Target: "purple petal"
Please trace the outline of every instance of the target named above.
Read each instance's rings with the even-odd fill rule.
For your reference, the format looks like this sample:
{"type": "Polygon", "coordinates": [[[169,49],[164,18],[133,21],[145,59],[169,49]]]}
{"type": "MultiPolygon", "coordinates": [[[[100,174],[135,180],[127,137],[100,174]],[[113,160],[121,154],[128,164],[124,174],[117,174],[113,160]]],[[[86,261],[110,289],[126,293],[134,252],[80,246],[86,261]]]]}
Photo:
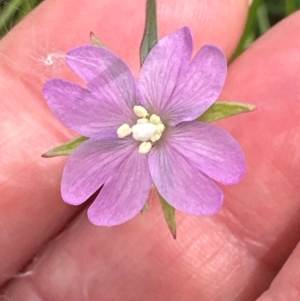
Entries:
{"type": "Polygon", "coordinates": [[[51,110],[58,119],[74,131],[88,137],[98,138],[99,139],[105,137],[116,137],[117,128],[124,123],[128,123],[128,116],[124,115],[120,110],[114,110],[108,102],[101,103],[97,95],[75,84],[58,79],[52,79],[46,83],[43,89],[44,96],[51,110]]]}
{"type": "Polygon", "coordinates": [[[97,94],[99,99],[99,104],[106,102],[108,102],[113,110],[123,111],[123,114],[131,116],[133,113],[132,108],[140,102],[138,100],[141,96],[137,89],[137,85],[136,80],[129,68],[120,58],[110,51],[102,47],[90,46],[83,46],[71,50],[67,55],[67,63],[72,70],[87,83],[88,88],[97,94]]]}
{"type": "Polygon", "coordinates": [[[227,74],[227,64],[226,57],[220,49],[211,45],[206,45],[200,49],[191,63],[188,72],[181,77],[172,95],[168,100],[163,110],[164,110],[163,115],[167,116],[168,123],[173,126],[183,121],[189,121],[194,120],[204,113],[218,98],[222,90],[227,74]]]}
{"type": "Polygon", "coordinates": [[[65,202],[74,205],[78,205],[84,202],[104,184],[104,185],[96,199],[90,207],[88,211],[88,216],[91,222],[97,225],[111,226],[123,223],[134,217],[141,209],[146,202],[151,188],[152,181],[148,169],[146,155],[139,154],[137,144],[130,139],[113,139],[101,141],[88,140],[78,147],[70,157],[66,165],[63,176],[62,185],[62,196],[65,202]]]}
{"type": "Polygon", "coordinates": [[[175,88],[179,77],[182,72],[185,72],[190,60],[193,48],[193,42],[189,28],[185,27],[163,38],[156,44],[147,57],[141,69],[139,84],[140,89],[145,97],[143,105],[152,113],[159,114],[167,104],[175,88]]]}
{"type": "Polygon", "coordinates": [[[196,121],[192,122],[185,122],[178,125],[174,128],[170,128],[169,132],[165,138],[170,145],[181,155],[185,157],[188,162],[196,168],[211,178],[223,184],[234,184],[240,181],[244,174],[246,169],[245,157],[241,148],[235,139],[226,131],[216,126],[196,121]]]}
{"type": "Polygon", "coordinates": [[[223,194],[220,188],[211,180],[207,178],[207,177],[188,161],[186,157],[177,151],[177,146],[172,143],[168,143],[168,141],[164,141],[164,142],[153,148],[149,155],[149,166],[152,179],[159,192],[167,202],[180,211],[197,215],[211,215],[219,211],[221,207],[223,199],[223,194]]]}

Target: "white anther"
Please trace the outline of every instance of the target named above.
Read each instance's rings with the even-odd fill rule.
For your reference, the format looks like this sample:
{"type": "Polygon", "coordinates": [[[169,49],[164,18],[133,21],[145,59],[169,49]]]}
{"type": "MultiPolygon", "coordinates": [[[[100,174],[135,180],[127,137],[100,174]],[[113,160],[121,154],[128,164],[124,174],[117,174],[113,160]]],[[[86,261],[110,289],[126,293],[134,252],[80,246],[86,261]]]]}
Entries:
{"type": "Polygon", "coordinates": [[[117,134],[119,138],[123,138],[131,134],[132,132],[132,130],[128,124],[124,124],[120,126],[117,130],[117,134]]]}
{"type": "Polygon", "coordinates": [[[156,133],[160,133],[161,134],[165,129],[165,128],[164,124],[161,123],[157,125],[156,128],[156,133]]]}
{"type": "Polygon", "coordinates": [[[137,140],[142,141],[146,141],[154,134],[156,130],[156,126],[154,124],[150,123],[143,123],[141,124],[137,124],[132,127],[132,134],[134,139],[137,140]]]}
{"type": "Polygon", "coordinates": [[[134,106],[134,108],[133,109],[135,114],[139,117],[146,117],[148,114],[147,110],[144,107],[140,106],[134,106]]]}
{"type": "Polygon", "coordinates": [[[159,116],[155,114],[152,114],[150,118],[150,122],[156,125],[160,124],[161,122],[161,120],[159,116]]]}
{"type": "Polygon", "coordinates": [[[155,114],[150,115],[144,107],[140,106],[134,106],[133,110],[138,117],[135,125],[131,127],[127,124],[123,124],[117,129],[117,133],[119,138],[123,138],[131,134],[132,134],[132,138],[138,141],[141,141],[141,145],[140,143],[138,152],[142,154],[147,154],[151,149],[154,143],[159,140],[162,136],[163,131],[165,130],[165,126],[162,122],[159,116],[155,114]]]}
{"type": "Polygon", "coordinates": [[[152,146],[151,142],[142,142],[139,147],[139,153],[145,154],[149,152],[151,150],[152,146]]]}
{"type": "Polygon", "coordinates": [[[155,142],[159,140],[161,138],[162,134],[163,133],[155,133],[154,135],[150,137],[150,141],[154,143],[155,142]]]}
{"type": "Polygon", "coordinates": [[[137,124],[149,123],[149,119],[145,118],[142,118],[137,120],[137,124]]]}

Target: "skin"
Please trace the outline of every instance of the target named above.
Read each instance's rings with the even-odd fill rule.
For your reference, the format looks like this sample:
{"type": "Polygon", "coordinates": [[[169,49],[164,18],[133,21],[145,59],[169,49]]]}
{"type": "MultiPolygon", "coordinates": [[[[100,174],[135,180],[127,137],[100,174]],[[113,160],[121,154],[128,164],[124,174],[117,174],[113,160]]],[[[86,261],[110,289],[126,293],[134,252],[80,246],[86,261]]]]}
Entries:
{"type": "MultiPolygon", "coordinates": [[[[63,203],[60,196],[60,181],[66,158],[44,159],[39,156],[49,149],[75,136],[56,119],[47,107],[40,91],[46,79],[57,76],[74,81],[79,81],[63,64],[58,54],[54,55],[54,63],[48,66],[45,59],[49,53],[66,51],[80,44],[89,43],[88,33],[93,30],[106,46],[126,61],[137,75],[139,68],[138,48],[142,33],[144,2],[139,0],[124,1],[120,0],[47,0],[0,42],[0,76],[1,80],[0,127],[1,152],[0,157],[0,279],[1,285],[0,300],[109,300],[207,301],[257,300],[261,301],[300,300],[300,246],[296,247],[299,238],[300,216],[299,153],[300,85],[298,79],[300,65],[298,29],[300,25],[300,13],[294,14],[268,32],[230,66],[228,78],[220,99],[254,103],[259,107],[256,112],[220,122],[242,145],[247,159],[247,174],[239,185],[224,188],[226,198],[223,209],[213,217],[195,217],[177,213],[178,224],[177,241],[173,240],[165,224],[156,196],[152,197],[151,210],[123,225],[111,228],[96,227],[87,220],[85,207],[72,207],[63,203]]],[[[229,58],[235,48],[242,33],[248,9],[248,1],[190,0],[160,0],[158,10],[161,37],[184,25],[190,26],[194,35],[196,51],[204,44],[213,43],[221,47],[229,58]]]]}

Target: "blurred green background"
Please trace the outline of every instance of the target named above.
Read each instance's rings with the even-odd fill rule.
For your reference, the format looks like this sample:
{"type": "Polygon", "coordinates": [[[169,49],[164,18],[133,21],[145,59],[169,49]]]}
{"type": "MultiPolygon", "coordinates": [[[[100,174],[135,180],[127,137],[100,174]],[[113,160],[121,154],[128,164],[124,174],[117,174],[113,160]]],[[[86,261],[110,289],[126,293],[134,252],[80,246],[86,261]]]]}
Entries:
{"type": "MultiPolygon", "coordinates": [[[[279,21],[300,8],[300,0],[254,0],[250,10],[247,23],[244,34],[236,51],[233,57],[234,58],[242,52],[255,40],[272,26],[279,21]]],[[[17,23],[40,3],[44,0],[0,0],[0,38],[2,37],[17,23]]]]}

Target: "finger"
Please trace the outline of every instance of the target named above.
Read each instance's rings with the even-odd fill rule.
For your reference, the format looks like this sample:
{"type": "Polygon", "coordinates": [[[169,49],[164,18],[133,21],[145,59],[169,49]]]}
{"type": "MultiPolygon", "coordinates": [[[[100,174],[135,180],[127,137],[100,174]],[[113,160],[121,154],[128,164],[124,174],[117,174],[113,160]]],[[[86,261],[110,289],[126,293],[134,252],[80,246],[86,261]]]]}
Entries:
{"type": "MultiPolygon", "coordinates": [[[[80,44],[90,43],[89,32],[94,31],[110,50],[119,54],[134,70],[138,69],[140,60],[138,55],[140,42],[143,33],[144,21],[145,1],[132,1],[125,3],[120,0],[109,1],[105,4],[87,0],[78,2],[51,0],[42,4],[8,35],[1,42],[2,55],[7,58],[7,69],[17,68],[19,72],[34,75],[34,69],[29,72],[28,67],[32,68],[34,63],[42,63],[41,60],[46,59],[49,54],[59,52],[65,52],[80,44]],[[67,19],[65,12],[68,12],[67,19]]],[[[241,1],[230,1],[222,3],[208,0],[203,1],[189,0],[188,4],[182,0],[171,4],[170,0],[158,1],[158,22],[160,35],[163,36],[183,26],[190,26],[196,39],[195,49],[199,49],[202,44],[209,43],[216,44],[224,50],[227,56],[231,55],[238,42],[243,30],[248,10],[247,0],[241,1]]],[[[39,82],[44,78],[40,76],[36,76],[39,82]]],[[[35,66],[41,74],[41,67],[35,66]]]]}
{"type": "Polygon", "coordinates": [[[257,299],[257,301],[278,301],[282,300],[297,301],[300,299],[300,293],[299,289],[300,285],[300,245],[298,244],[296,248],[272,283],[270,287],[262,296],[257,299]]]}
{"type": "MultiPolygon", "coordinates": [[[[101,1],[47,0],[0,42],[0,75],[3,79],[0,87],[3,100],[0,105],[0,116],[2,124],[0,135],[2,148],[1,165],[1,186],[0,217],[1,223],[0,282],[4,281],[15,274],[20,267],[53,235],[58,232],[74,213],[74,209],[65,206],[59,196],[59,185],[63,163],[61,159],[46,160],[40,158],[40,154],[62,142],[67,140],[72,134],[51,115],[42,98],[41,92],[42,86],[46,79],[53,76],[68,77],[61,59],[60,53],[80,44],[88,42],[89,30],[95,31],[108,47],[125,59],[134,70],[138,70],[138,49],[144,22],[144,1],[101,1]]],[[[215,43],[224,48],[228,56],[232,52],[241,34],[247,11],[247,1],[228,1],[221,4],[218,0],[212,1],[166,1],[160,1],[158,9],[161,33],[165,34],[183,25],[191,26],[197,41],[197,46],[204,43],[215,43]]]]}
{"type": "Polygon", "coordinates": [[[245,150],[248,163],[248,173],[240,185],[226,189],[225,206],[219,214],[210,218],[183,217],[179,214],[178,241],[173,241],[164,224],[162,216],[157,214],[159,208],[154,208],[121,227],[109,229],[95,227],[88,222],[84,215],[79,219],[52,245],[41,256],[29,269],[33,275],[13,284],[6,294],[16,301],[27,287],[28,297],[36,294],[60,301],[60,296],[68,295],[72,299],[79,295],[81,299],[88,295],[90,299],[133,300],[163,300],[254,300],[267,288],[299,239],[298,229],[300,221],[300,196],[298,158],[299,150],[299,138],[300,86],[297,82],[300,60],[298,55],[300,44],[298,37],[298,29],[300,25],[300,12],[281,23],[262,38],[231,67],[223,98],[253,102],[258,106],[257,112],[245,116],[239,116],[223,123],[239,140],[245,150]],[[68,275],[68,283],[62,283],[60,275],[68,275]]]}

